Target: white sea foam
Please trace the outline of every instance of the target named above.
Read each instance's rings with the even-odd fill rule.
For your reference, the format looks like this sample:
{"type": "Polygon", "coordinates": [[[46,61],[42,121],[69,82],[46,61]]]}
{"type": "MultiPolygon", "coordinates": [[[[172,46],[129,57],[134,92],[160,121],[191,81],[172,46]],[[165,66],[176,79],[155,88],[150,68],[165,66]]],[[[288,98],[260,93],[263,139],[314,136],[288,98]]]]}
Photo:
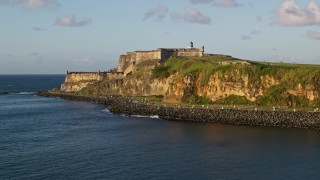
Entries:
{"type": "Polygon", "coordinates": [[[155,116],[148,116],[151,118],[157,119],[161,118],[157,115],[153,115],[155,116]]]}
{"type": "Polygon", "coordinates": [[[37,93],[35,92],[19,92],[17,93],[10,93],[8,94],[22,95],[29,95],[37,93]]]}
{"type": "Polygon", "coordinates": [[[109,109],[107,108],[106,108],[102,110],[103,112],[110,113],[109,109]]]}
{"type": "Polygon", "coordinates": [[[136,115],[132,115],[132,117],[145,118],[150,118],[159,119],[159,116],[157,115],[150,116],[136,115]]]}

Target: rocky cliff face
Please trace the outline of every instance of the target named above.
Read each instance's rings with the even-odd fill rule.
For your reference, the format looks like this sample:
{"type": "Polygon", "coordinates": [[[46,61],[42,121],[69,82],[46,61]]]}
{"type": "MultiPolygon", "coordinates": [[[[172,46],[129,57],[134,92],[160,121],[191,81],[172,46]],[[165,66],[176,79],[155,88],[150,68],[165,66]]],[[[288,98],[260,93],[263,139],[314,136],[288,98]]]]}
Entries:
{"type": "MultiPolygon", "coordinates": [[[[221,78],[221,74],[218,72],[210,76],[209,81],[205,84],[202,83],[201,75],[188,74],[185,76],[178,78],[176,73],[167,78],[152,78],[151,74],[139,78],[129,77],[119,80],[102,81],[97,83],[90,84],[79,92],[86,94],[103,95],[141,96],[146,96],[161,95],[165,97],[164,101],[174,103],[184,102],[185,99],[192,95],[209,99],[213,102],[233,96],[245,97],[245,99],[251,102],[256,102],[258,98],[268,95],[268,91],[272,87],[279,85],[280,81],[271,76],[261,76],[259,82],[251,83],[250,84],[248,75],[239,76],[237,80],[230,77],[221,78]]],[[[311,85],[304,88],[300,85],[292,89],[287,89],[288,95],[292,95],[298,97],[302,97],[307,99],[311,102],[318,99],[318,93],[311,85]]],[[[281,105],[285,106],[298,106],[290,103],[281,105]]],[[[80,87],[83,84],[79,84],[80,87]]]]}
{"type": "Polygon", "coordinates": [[[65,84],[61,86],[61,91],[74,91],[82,94],[105,95],[140,96],[147,96],[160,95],[164,97],[164,101],[174,103],[187,102],[185,103],[201,102],[203,99],[214,102],[223,102],[235,104],[239,103],[239,98],[244,103],[259,105],[270,105],[288,107],[293,107],[315,105],[319,104],[319,88],[316,87],[315,83],[319,73],[314,73],[310,78],[310,83],[306,79],[302,82],[293,79],[291,83],[288,79],[295,77],[291,73],[299,72],[302,77],[306,76],[295,69],[292,70],[282,69],[274,71],[271,67],[262,67],[246,63],[236,64],[238,63],[217,63],[209,64],[211,69],[204,69],[208,67],[205,63],[205,68],[194,68],[199,66],[197,60],[194,65],[193,61],[191,62],[185,62],[179,67],[174,70],[172,63],[165,64],[169,75],[164,77],[155,77],[152,70],[142,68],[134,73],[121,78],[115,78],[96,81],[82,81],[65,84]]]}
{"type": "Polygon", "coordinates": [[[238,76],[238,79],[234,79],[235,76],[228,76],[225,78],[221,78],[221,74],[218,72],[215,74],[211,75],[207,84],[203,84],[202,82],[201,73],[198,77],[190,74],[185,76],[181,78],[175,83],[168,83],[173,85],[168,88],[168,98],[172,101],[181,101],[183,97],[186,88],[191,88],[196,96],[205,97],[213,101],[215,101],[229,97],[231,95],[240,96],[244,96],[247,100],[252,101],[256,101],[257,96],[263,96],[266,92],[269,87],[279,84],[279,82],[273,78],[268,76],[261,76],[259,85],[251,84],[249,83],[249,79],[247,75],[238,76]]]}

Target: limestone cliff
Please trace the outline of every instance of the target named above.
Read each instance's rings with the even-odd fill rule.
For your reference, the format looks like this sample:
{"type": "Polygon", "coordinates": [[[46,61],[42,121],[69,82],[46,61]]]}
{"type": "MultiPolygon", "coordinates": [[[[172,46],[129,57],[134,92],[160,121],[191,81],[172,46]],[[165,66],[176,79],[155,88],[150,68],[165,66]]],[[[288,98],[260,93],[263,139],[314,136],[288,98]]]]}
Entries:
{"type": "Polygon", "coordinates": [[[147,96],[160,95],[164,97],[164,101],[168,102],[177,103],[181,102],[188,103],[206,103],[235,104],[273,106],[291,107],[314,106],[319,105],[320,77],[320,68],[313,66],[308,67],[306,66],[278,64],[266,64],[262,63],[238,60],[228,56],[206,56],[204,57],[172,57],[164,63],[158,65],[158,61],[151,61],[148,63],[140,63],[139,66],[135,66],[135,71],[127,76],[120,76],[112,78],[96,78],[93,80],[82,80],[75,82],[71,82],[60,89],[63,91],[74,91],[82,94],[105,95],[140,96],[147,96]]]}

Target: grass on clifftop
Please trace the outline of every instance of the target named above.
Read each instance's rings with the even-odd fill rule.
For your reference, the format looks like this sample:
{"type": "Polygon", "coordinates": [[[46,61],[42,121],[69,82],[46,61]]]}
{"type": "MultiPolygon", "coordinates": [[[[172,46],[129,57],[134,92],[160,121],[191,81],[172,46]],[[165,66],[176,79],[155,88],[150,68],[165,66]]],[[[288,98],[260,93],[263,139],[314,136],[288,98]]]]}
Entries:
{"type": "Polygon", "coordinates": [[[273,77],[281,82],[285,83],[291,87],[293,87],[298,84],[304,85],[312,84],[316,86],[316,88],[320,90],[320,65],[291,64],[281,63],[270,63],[249,61],[245,61],[227,56],[207,56],[203,57],[172,57],[161,66],[157,68],[156,74],[165,74],[165,75],[178,73],[177,78],[182,77],[188,74],[201,75],[204,86],[209,80],[210,76],[218,72],[221,78],[227,81],[236,82],[240,80],[241,76],[247,75],[250,83],[258,82],[262,79],[259,78],[263,76],[268,76],[273,77]]]}
{"type": "MultiPolygon", "coordinates": [[[[153,70],[147,69],[153,64],[140,64],[141,68],[132,74],[127,76],[127,80],[137,79],[143,83],[138,86],[135,84],[127,84],[126,88],[136,90],[149,88],[149,82],[152,82],[152,78],[164,78],[173,77],[172,85],[177,82],[187,75],[190,75],[199,80],[195,86],[207,87],[209,81],[213,76],[217,77],[220,81],[229,84],[238,84],[242,85],[248,83],[248,89],[251,89],[253,93],[256,97],[258,92],[253,92],[258,89],[263,89],[264,96],[258,96],[255,102],[248,101],[245,97],[233,95],[227,97],[213,102],[207,97],[198,96],[194,87],[185,88],[183,94],[182,103],[191,104],[208,104],[260,106],[269,107],[275,106],[288,107],[305,107],[320,106],[320,100],[317,94],[320,94],[320,65],[305,65],[281,63],[271,63],[251,61],[245,61],[228,56],[207,56],[203,57],[172,57],[163,64],[154,68],[153,70]],[[311,102],[307,99],[306,89],[316,89],[315,93],[316,99],[311,102]],[[276,81],[275,85],[266,87],[265,82],[260,77],[269,77],[269,81],[276,81]],[[298,95],[291,95],[288,90],[295,90],[300,88],[303,92],[298,95]]],[[[107,87],[112,85],[107,81],[91,85],[84,89],[79,93],[98,95],[110,94],[107,87]]]]}
{"type": "MultiPolygon", "coordinates": [[[[244,78],[247,77],[249,86],[257,88],[264,88],[263,86],[261,77],[269,77],[277,81],[277,84],[266,90],[265,96],[258,97],[255,103],[250,102],[243,97],[231,96],[213,103],[226,104],[248,105],[253,104],[263,106],[269,106],[276,105],[290,107],[303,107],[320,105],[320,101],[319,98],[311,103],[305,96],[295,96],[288,93],[289,89],[293,90],[300,86],[303,90],[313,88],[320,94],[320,65],[316,65],[262,62],[250,61],[245,61],[227,56],[206,56],[204,57],[172,57],[161,66],[156,67],[153,71],[153,76],[166,78],[170,75],[175,74],[175,78],[176,80],[189,74],[200,79],[201,86],[206,86],[213,75],[218,75],[218,78],[224,82],[235,83],[244,83],[244,78]]],[[[191,93],[183,100],[188,103],[211,103],[206,101],[206,98],[195,96],[197,95],[191,93]]]]}

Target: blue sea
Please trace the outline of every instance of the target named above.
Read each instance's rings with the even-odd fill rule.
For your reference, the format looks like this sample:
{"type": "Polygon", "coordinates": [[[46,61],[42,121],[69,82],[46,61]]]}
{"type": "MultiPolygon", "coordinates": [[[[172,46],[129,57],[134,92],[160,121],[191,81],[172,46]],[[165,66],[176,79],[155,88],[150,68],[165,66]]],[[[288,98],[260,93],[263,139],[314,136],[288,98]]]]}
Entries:
{"type": "Polygon", "coordinates": [[[59,86],[64,80],[64,75],[0,75],[0,92],[8,92],[9,94],[0,96],[0,179],[140,179],[302,179],[320,179],[320,132],[312,130],[265,128],[212,124],[173,122],[150,117],[115,115],[109,112],[105,106],[92,103],[70,101],[61,99],[46,98],[37,96],[34,92],[41,90],[48,90],[59,86]]]}

